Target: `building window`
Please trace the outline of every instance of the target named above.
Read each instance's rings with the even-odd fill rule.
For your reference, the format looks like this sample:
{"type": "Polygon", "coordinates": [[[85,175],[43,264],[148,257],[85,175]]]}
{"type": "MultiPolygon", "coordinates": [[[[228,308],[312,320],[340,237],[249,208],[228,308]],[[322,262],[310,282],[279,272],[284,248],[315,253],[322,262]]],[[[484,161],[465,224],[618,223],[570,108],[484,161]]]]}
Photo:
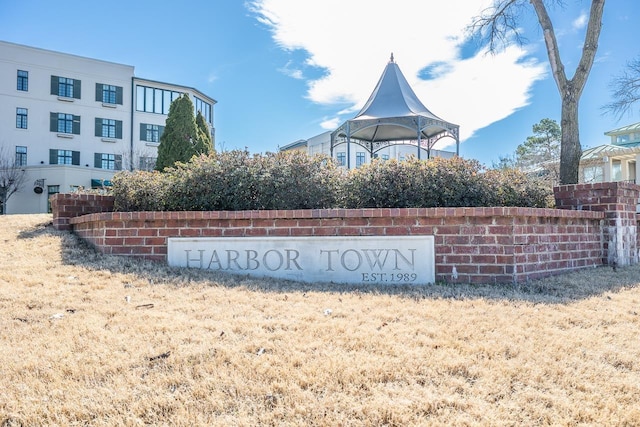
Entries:
{"type": "Polygon", "coordinates": [[[50,152],[50,164],[55,165],[80,165],[80,152],[78,151],[67,150],[51,149],[50,152]]]}
{"type": "Polygon", "coordinates": [[[356,155],[356,167],[358,167],[362,166],[365,162],[365,153],[363,152],[357,152],[356,155]]]}
{"type": "Polygon", "coordinates": [[[344,152],[338,152],[337,155],[337,160],[338,166],[345,166],[346,164],[346,153],[344,152]]]}
{"type": "Polygon", "coordinates": [[[604,170],[602,166],[593,166],[591,167],[585,167],[583,171],[584,181],[586,183],[595,183],[604,181],[604,170]]]}
{"type": "Polygon", "coordinates": [[[26,166],[27,164],[27,147],[25,146],[16,146],[16,156],[15,165],[18,166],[26,166]]]}
{"type": "Polygon", "coordinates": [[[54,132],[80,135],[80,116],[76,116],[71,114],[61,113],[50,113],[50,131],[54,132]]]}
{"type": "Polygon", "coordinates": [[[141,156],[139,160],[139,169],[141,170],[150,171],[154,170],[156,164],[157,158],[153,157],[143,157],[141,156]]]}
{"type": "Polygon", "coordinates": [[[50,186],[47,186],[48,193],[47,191],[48,197],[48,212],[50,213],[52,212],[50,198],[52,195],[60,193],[60,186],[58,185],[48,185],[50,186]]]}
{"type": "Polygon", "coordinates": [[[122,156],[113,154],[105,153],[95,153],[94,162],[94,167],[102,169],[113,170],[121,170],[122,166],[122,156]]]}
{"type": "Polygon", "coordinates": [[[116,129],[115,120],[109,119],[102,119],[102,134],[101,136],[108,138],[115,138],[116,133],[116,129]]]}
{"type": "Polygon", "coordinates": [[[620,160],[613,160],[612,162],[611,175],[611,180],[614,181],[618,181],[622,180],[622,165],[620,160]]]}
{"type": "Polygon", "coordinates": [[[17,90],[22,91],[28,91],[28,71],[18,70],[17,73],[17,90]]]}
{"type": "Polygon", "coordinates": [[[204,101],[199,98],[194,96],[194,112],[196,115],[199,110],[205,119],[206,122],[212,124],[212,105],[204,101]]]}
{"type": "Polygon", "coordinates": [[[95,118],[95,136],[106,138],[111,138],[122,139],[122,121],[117,120],[100,118],[95,118]]]}
{"type": "Polygon", "coordinates": [[[162,134],[164,130],[164,126],[159,125],[140,123],[140,140],[149,142],[158,143],[162,134]]]}
{"type": "Polygon", "coordinates": [[[182,94],[179,92],[149,87],[137,85],[136,88],[136,110],[139,111],[167,115],[169,112],[170,104],[182,94]]]}
{"type": "Polygon", "coordinates": [[[116,102],[116,87],[112,85],[103,85],[103,102],[108,103],[115,104],[116,102]]]}
{"type": "Polygon", "coordinates": [[[123,88],[119,86],[104,84],[100,83],[96,83],[96,101],[102,102],[108,104],[116,104],[123,105],[123,88]]]}
{"type": "Polygon", "coordinates": [[[57,132],[64,133],[72,133],[73,127],[73,115],[70,114],[58,113],[57,132]]]}
{"type": "Polygon", "coordinates": [[[70,98],[81,99],[81,81],[79,80],[63,77],[55,76],[51,75],[51,94],[56,95],[61,97],[70,98]]]}
{"type": "Polygon", "coordinates": [[[380,156],[383,161],[385,161],[389,160],[389,154],[383,154],[380,156]]]}
{"type": "Polygon", "coordinates": [[[17,108],[16,111],[16,128],[23,129],[27,129],[27,125],[28,111],[26,108],[17,108]]]}

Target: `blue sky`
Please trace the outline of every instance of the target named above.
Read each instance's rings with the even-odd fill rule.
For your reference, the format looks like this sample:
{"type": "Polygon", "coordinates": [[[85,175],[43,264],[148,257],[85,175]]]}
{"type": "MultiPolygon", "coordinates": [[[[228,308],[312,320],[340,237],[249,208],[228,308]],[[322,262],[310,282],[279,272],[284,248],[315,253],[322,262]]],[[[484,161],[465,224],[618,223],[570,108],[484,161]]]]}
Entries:
{"type": "MultiPolygon", "coordinates": [[[[511,46],[498,55],[488,55],[464,34],[468,21],[490,0],[451,0],[443,1],[401,0],[378,2],[367,0],[200,0],[185,2],[139,0],[99,2],[88,0],[27,0],[17,1],[0,0],[0,40],[132,65],[138,77],[195,87],[218,101],[215,107],[216,144],[222,149],[247,148],[252,152],[276,151],[279,146],[323,132],[354,116],[370,95],[393,51],[397,64],[424,104],[437,116],[461,126],[461,155],[489,165],[503,155],[508,155],[531,134],[531,126],[546,117],[560,121],[559,94],[549,70],[546,53],[534,13],[524,10],[520,23],[528,42],[524,47],[511,46]]],[[[603,132],[640,120],[639,105],[635,114],[620,119],[602,114],[601,106],[610,101],[609,81],[621,71],[628,60],[640,55],[636,28],[640,15],[640,3],[636,0],[610,0],[606,3],[598,54],[580,104],[580,130],[583,149],[608,142],[603,132]]],[[[571,77],[580,56],[590,1],[565,0],[565,8],[553,7],[551,12],[567,74],[571,77]]]]}

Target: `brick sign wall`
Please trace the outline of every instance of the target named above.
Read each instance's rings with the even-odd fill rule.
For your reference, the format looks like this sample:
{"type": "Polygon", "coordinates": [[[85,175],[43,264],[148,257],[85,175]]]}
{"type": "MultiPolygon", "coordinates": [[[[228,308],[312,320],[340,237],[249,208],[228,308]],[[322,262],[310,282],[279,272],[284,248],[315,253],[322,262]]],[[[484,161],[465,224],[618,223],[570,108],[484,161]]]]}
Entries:
{"type": "Polygon", "coordinates": [[[138,257],[163,262],[167,261],[168,237],[328,236],[403,236],[420,235],[435,236],[435,276],[437,281],[452,283],[516,283],[578,269],[614,263],[622,265],[637,262],[637,217],[635,209],[639,186],[622,183],[590,185],[590,194],[576,194],[587,187],[566,186],[556,189],[557,205],[564,209],[542,209],[509,207],[479,208],[338,209],[312,210],[214,212],[104,212],[113,202],[112,198],[101,196],[82,196],[63,194],[53,196],[54,223],[61,228],[67,226],[102,253],[138,257]],[[582,197],[593,203],[573,204],[567,200],[582,197]],[[615,226],[621,223],[622,217],[625,230],[618,232],[615,226]],[[90,213],[90,204],[95,204],[96,213],[90,213]],[[66,206],[75,206],[71,213],[66,206]]]}

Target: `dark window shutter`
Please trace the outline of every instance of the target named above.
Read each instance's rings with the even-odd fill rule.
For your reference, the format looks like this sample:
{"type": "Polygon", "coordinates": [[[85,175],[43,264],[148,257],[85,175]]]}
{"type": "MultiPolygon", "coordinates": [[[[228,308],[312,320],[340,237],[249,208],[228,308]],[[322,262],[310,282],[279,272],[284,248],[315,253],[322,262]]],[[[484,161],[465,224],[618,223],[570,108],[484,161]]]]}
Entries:
{"type": "Polygon", "coordinates": [[[95,118],[95,136],[100,137],[102,136],[102,119],[100,118],[95,118]]]}
{"type": "Polygon", "coordinates": [[[103,85],[99,83],[96,83],[96,90],[95,94],[96,96],[95,100],[98,101],[103,101],[103,85]]]}
{"type": "Polygon", "coordinates": [[[118,139],[122,139],[122,121],[116,120],[115,123],[115,137],[118,139]]]}
{"type": "Polygon", "coordinates": [[[53,149],[49,149],[50,155],[49,164],[57,164],[58,162],[58,150],[53,149]]]}
{"type": "Polygon", "coordinates": [[[158,142],[161,137],[164,131],[165,127],[166,126],[158,126],[159,129],[158,134],[158,142]]]}
{"type": "Polygon", "coordinates": [[[58,76],[51,75],[51,94],[54,95],[59,95],[58,88],[58,81],[59,83],[58,76]]]}
{"type": "Polygon", "coordinates": [[[50,131],[53,132],[57,132],[58,128],[57,129],[58,123],[57,125],[58,117],[58,113],[51,112],[50,115],[50,131]]]}
{"type": "Polygon", "coordinates": [[[141,123],[140,126],[140,140],[142,141],[146,141],[146,131],[147,125],[143,123],[141,123]]]}
{"type": "Polygon", "coordinates": [[[80,165],[80,152],[78,151],[72,151],[72,164],[75,165],[80,165]]]}
{"type": "Polygon", "coordinates": [[[81,81],[79,80],[75,80],[74,78],[73,85],[73,97],[76,99],[81,99],[81,81]]]}
{"type": "Polygon", "coordinates": [[[94,167],[97,168],[101,168],[102,164],[102,154],[100,153],[94,153],[94,167]]]}
{"type": "Polygon", "coordinates": [[[123,88],[121,87],[116,87],[116,104],[124,105],[123,104],[123,88]]]}
{"type": "Polygon", "coordinates": [[[72,131],[73,134],[80,135],[80,116],[75,116],[74,114],[73,118],[73,122],[72,131]]]}
{"type": "Polygon", "coordinates": [[[115,155],[115,170],[122,170],[122,155],[115,155]]]}

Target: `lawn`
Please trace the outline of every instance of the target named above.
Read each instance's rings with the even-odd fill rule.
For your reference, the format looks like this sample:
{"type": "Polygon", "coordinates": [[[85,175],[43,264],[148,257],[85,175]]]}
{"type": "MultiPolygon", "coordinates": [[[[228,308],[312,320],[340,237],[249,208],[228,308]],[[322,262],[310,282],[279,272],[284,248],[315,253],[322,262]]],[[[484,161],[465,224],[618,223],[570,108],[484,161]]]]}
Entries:
{"type": "Polygon", "coordinates": [[[53,230],[50,215],[0,216],[0,379],[0,426],[77,425],[106,426],[164,425],[259,426],[576,425],[640,425],[640,267],[598,268],[522,285],[490,286],[433,285],[426,287],[368,287],[306,284],[220,275],[203,271],[171,268],[160,264],[97,254],[71,234],[53,230]]]}

